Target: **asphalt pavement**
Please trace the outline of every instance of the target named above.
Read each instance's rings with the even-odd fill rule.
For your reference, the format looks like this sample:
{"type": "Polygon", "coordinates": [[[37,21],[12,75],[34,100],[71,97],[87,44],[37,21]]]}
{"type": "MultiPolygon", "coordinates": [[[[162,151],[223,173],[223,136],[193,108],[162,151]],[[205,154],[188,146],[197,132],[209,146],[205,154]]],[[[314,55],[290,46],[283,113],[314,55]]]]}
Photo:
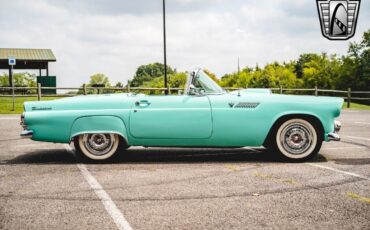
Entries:
{"type": "Polygon", "coordinates": [[[7,115],[0,115],[0,229],[211,229],[370,229],[370,111],[344,110],[339,119],[342,123],[341,142],[324,143],[319,155],[316,159],[306,163],[286,163],[278,161],[262,148],[187,149],[179,148],[131,148],[114,162],[102,164],[84,164],[74,157],[73,147],[68,145],[38,142],[20,138],[19,116],[7,115]]]}

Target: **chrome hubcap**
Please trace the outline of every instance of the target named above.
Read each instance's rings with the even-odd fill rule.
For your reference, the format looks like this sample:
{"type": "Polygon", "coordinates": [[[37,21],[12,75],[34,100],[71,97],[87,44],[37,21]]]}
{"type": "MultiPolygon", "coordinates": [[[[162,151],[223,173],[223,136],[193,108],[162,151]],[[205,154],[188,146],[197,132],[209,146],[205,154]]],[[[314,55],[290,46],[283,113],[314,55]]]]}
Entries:
{"type": "Polygon", "coordinates": [[[290,124],[286,127],[285,127],[281,133],[280,140],[284,149],[290,153],[293,154],[298,155],[304,153],[311,146],[312,142],[312,134],[309,129],[302,124],[298,123],[293,123],[295,124],[290,124]]]}
{"type": "Polygon", "coordinates": [[[95,134],[84,134],[83,139],[83,141],[84,145],[89,152],[94,155],[99,156],[103,155],[107,153],[111,150],[113,146],[115,141],[114,136],[113,134],[102,134],[99,133],[95,134]]]}

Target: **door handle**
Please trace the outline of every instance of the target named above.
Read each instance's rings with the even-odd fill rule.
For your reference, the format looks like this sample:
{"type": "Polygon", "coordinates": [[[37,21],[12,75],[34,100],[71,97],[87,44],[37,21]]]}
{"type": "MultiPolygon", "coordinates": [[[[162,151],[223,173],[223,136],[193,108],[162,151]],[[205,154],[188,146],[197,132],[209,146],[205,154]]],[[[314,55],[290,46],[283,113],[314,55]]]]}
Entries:
{"type": "Polygon", "coordinates": [[[141,107],[146,107],[150,105],[151,103],[149,101],[145,100],[139,100],[141,101],[136,101],[135,104],[136,106],[141,107]]]}

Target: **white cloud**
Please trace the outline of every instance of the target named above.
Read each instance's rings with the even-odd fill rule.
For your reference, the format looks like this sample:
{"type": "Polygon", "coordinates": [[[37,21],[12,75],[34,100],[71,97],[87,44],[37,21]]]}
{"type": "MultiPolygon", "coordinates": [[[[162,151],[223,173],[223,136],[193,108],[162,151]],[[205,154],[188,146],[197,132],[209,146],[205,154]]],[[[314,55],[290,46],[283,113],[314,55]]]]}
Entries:
{"type": "MultiPolygon", "coordinates": [[[[0,47],[51,48],[57,57],[57,63],[52,64],[51,73],[57,75],[59,86],[76,86],[88,81],[89,76],[97,72],[105,72],[114,82],[121,81],[125,82],[132,77],[138,65],[163,61],[162,23],[161,4],[151,0],[129,1],[106,1],[96,0],[92,1],[16,0],[12,1],[0,0],[0,24],[1,30],[0,47]]],[[[347,50],[348,42],[335,42],[327,40],[321,36],[315,1],[307,0],[302,1],[284,0],[272,1],[262,0],[256,1],[196,0],[174,0],[168,1],[167,14],[168,64],[181,70],[190,70],[195,67],[206,67],[220,76],[237,69],[237,57],[240,56],[241,65],[254,66],[257,62],[261,65],[274,61],[289,61],[304,52],[323,52],[344,54],[347,50]]],[[[364,31],[368,29],[370,2],[362,1],[359,23],[356,36],[350,41],[358,41],[364,31]]]]}

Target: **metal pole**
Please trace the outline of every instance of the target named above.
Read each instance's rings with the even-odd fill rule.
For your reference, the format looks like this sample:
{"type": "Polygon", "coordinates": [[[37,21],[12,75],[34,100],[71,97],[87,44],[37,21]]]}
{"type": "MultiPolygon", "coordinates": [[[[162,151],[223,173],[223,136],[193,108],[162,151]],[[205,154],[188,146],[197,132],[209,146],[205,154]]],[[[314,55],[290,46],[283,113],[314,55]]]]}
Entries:
{"type": "Polygon", "coordinates": [[[11,78],[10,76],[11,83],[10,83],[12,87],[12,111],[15,111],[15,94],[14,90],[13,77],[13,65],[11,65],[11,69],[10,74],[11,78]]]}
{"type": "Polygon", "coordinates": [[[12,87],[13,83],[12,76],[12,66],[9,66],[9,87],[12,87]]]}
{"type": "Polygon", "coordinates": [[[165,93],[167,96],[169,93],[169,92],[167,84],[167,68],[166,51],[166,29],[165,12],[165,0],[163,0],[163,32],[164,50],[164,87],[166,88],[165,93]]]}

